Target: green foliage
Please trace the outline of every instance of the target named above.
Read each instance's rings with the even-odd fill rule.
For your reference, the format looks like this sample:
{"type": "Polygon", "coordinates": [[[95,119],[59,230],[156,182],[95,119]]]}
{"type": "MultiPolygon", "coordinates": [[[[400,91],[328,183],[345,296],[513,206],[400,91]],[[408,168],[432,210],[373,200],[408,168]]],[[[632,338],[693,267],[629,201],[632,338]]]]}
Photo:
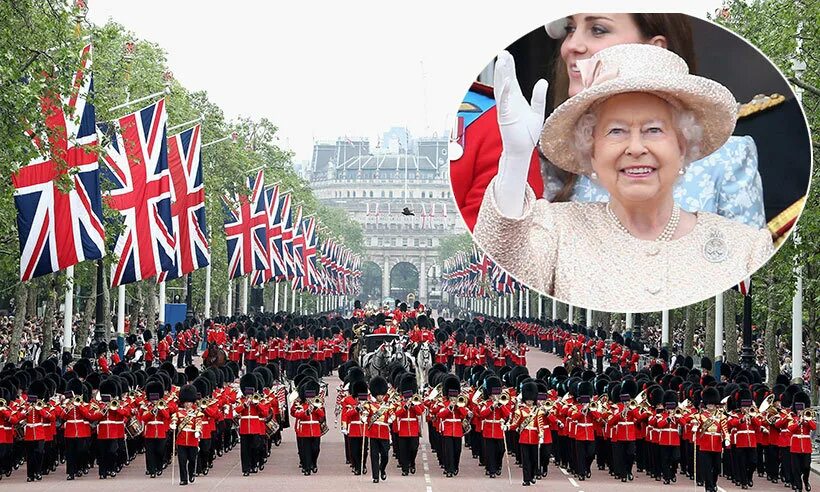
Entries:
{"type": "Polygon", "coordinates": [[[472,235],[468,232],[457,235],[452,235],[445,237],[440,240],[440,247],[439,258],[442,263],[446,260],[454,257],[457,253],[462,252],[468,253],[472,251],[473,244],[472,235]]]}
{"type": "MultiPolygon", "coordinates": [[[[227,257],[223,226],[222,195],[236,190],[250,170],[264,166],[266,183],[279,183],[283,191],[292,191],[294,207],[303,205],[304,215],[315,214],[321,226],[319,233],[321,238],[334,238],[355,252],[363,252],[362,228],[341,211],[321,206],[306,182],[298,177],[291,165],[292,153],[277,146],[277,127],[268,119],[242,118],[229,122],[220,107],[210,101],[206,92],[191,92],[174,79],[170,84],[171,93],[166,96],[169,127],[201,117],[203,142],[207,143],[237,132],[240,137],[236,145],[229,140],[207,147],[202,153],[206,191],[206,216],[212,256],[212,303],[227,292],[227,257]]],[[[30,161],[37,153],[25,131],[29,120],[37,131],[43,120],[37,103],[44,92],[66,93],[77,67],[79,50],[87,42],[76,36],[73,14],[60,2],[24,0],[0,3],[0,117],[0,174],[9,177],[20,164],[30,161]],[[43,77],[42,73],[54,73],[52,77],[43,77]]],[[[101,26],[91,26],[82,33],[93,39],[94,103],[98,121],[110,121],[147,105],[151,101],[117,110],[110,109],[124,102],[165,90],[164,72],[170,71],[165,51],[155,43],[139,39],[114,21],[101,26]],[[124,45],[130,41],[136,44],[130,61],[124,54],[124,45]]],[[[12,295],[19,269],[16,216],[10,179],[2,179],[0,193],[6,198],[0,202],[0,291],[0,309],[12,295]]],[[[95,276],[94,264],[87,262],[75,268],[76,284],[82,294],[89,291],[95,276]]],[[[194,272],[194,297],[200,309],[204,293],[205,271],[194,272]]],[[[106,225],[108,252],[112,251],[119,232],[117,225],[106,225]]],[[[183,286],[184,278],[169,283],[169,299],[174,288],[183,286]]],[[[116,218],[120,214],[104,206],[105,217],[116,218]]],[[[110,266],[114,254],[107,254],[105,263],[110,266]]],[[[180,128],[168,133],[172,134],[186,129],[180,128]]]]}

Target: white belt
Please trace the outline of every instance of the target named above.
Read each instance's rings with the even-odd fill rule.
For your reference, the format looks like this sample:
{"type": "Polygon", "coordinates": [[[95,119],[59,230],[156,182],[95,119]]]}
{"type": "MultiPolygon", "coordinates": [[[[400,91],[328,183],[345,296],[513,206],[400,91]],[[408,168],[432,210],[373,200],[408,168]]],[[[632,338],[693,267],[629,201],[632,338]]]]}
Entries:
{"type": "Polygon", "coordinates": [[[114,421],[106,420],[99,423],[104,424],[109,424],[114,425],[119,424],[123,424],[123,422],[119,421],[114,421]]]}
{"type": "Polygon", "coordinates": [[[444,419],[441,421],[446,422],[461,422],[461,419],[444,419]]]}
{"type": "Polygon", "coordinates": [[[746,434],[750,433],[753,434],[756,432],[753,430],[739,430],[735,432],[738,434],[746,434]]]}
{"type": "Polygon", "coordinates": [[[585,427],[593,426],[593,424],[591,423],[577,423],[574,425],[578,426],[585,427]]]}
{"type": "Polygon", "coordinates": [[[810,435],[798,434],[794,434],[793,436],[792,434],[792,439],[797,438],[808,438],[812,437],[810,435]]]}
{"type": "Polygon", "coordinates": [[[149,425],[161,425],[166,423],[163,421],[150,421],[146,423],[149,425]]]}
{"type": "Polygon", "coordinates": [[[34,427],[46,425],[45,423],[26,423],[26,426],[29,427],[34,427]]]}
{"type": "Polygon", "coordinates": [[[320,421],[308,420],[304,421],[299,422],[302,424],[307,424],[320,423],[320,421]]]}
{"type": "Polygon", "coordinates": [[[4,426],[0,426],[0,430],[12,430],[12,427],[4,426]]]}
{"type": "Polygon", "coordinates": [[[706,432],[702,434],[704,435],[719,436],[721,436],[721,434],[719,433],[710,432],[706,432]]]}
{"type": "Polygon", "coordinates": [[[75,423],[73,424],[80,423],[88,423],[84,420],[67,420],[66,423],[75,423]]]}
{"type": "Polygon", "coordinates": [[[662,432],[673,432],[677,433],[678,431],[677,429],[671,428],[663,428],[661,429],[657,429],[657,431],[662,432]]]}
{"type": "Polygon", "coordinates": [[[384,422],[374,422],[370,425],[380,425],[389,426],[389,424],[384,422]]]}
{"type": "Polygon", "coordinates": [[[633,422],[620,422],[616,424],[619,425],[635,425],[635,423],[633,422]]]}
{"type": "Polygon", "coordinates": [[[403,418],[399,420],[402,421],[417,421],[417,418],[403,418]]]}
{"type": "Polygon", "coordinates": [[[357,424],[362,425],[365,423],[360,420],[354,420],[356,421],[351,421],[349,425],[357,424]]]}
{"type": "Polygon", "coordinates": [[[240,419],[260,419],[260,417],[258,416],[241,416],[240,419]]]}
{"type": "Polygon", "coordinates": [[[501,423],[504,421],[502,420],[484,420],[484,422],[489,423],[501,423]]]}

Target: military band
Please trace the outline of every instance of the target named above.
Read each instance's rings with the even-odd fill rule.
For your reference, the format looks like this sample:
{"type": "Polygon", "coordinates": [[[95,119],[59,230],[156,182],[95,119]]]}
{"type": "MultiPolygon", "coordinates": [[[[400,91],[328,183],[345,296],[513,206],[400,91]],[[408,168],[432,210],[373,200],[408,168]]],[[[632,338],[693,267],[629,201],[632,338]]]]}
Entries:
{"type": "Polygon", "coordinates": [[[387,481],[391,453],[402,476],[416,475],[420,443],[424,433],[445,478],[455,477],[467,466],[481,466],[489,479],[520,477],[523,487],[549,480],[551,461],[580,482],[607,471],[614,481],[629,483],[640,473],[666,485],[689,479],[709,492],[718,490],[718,482],[727,480],[743,489],[753,488],[755,479],[781,483],[794,490],[810,490],[810,462],[816,418],[804,389],[781,375],[770,388],[761,382],[759,373],[724,363],[720,382],[711,374],[712,362],[704,358],[697,369],[690,357],[674,357],[655,349],[638,361],[639,348],[615,334],[606,341],[599,333],[564,324],[532,320],[434,320],[419,312],[409,316],[399,305],[401,324],[391,322],[396,313],[363,311],[360,318],[343,319],[274,317],[208,320],[205,325],[178,325],[179,331],[159,329],[155,340],[150,330],[128,338],[123,361],[113,357],[118,347],[104,342],[83,351],[84,357],[61,369],[56,360],[3,367],[0,380],[0,479],[24,463],[28,482],[55,472],[64,458],[67,480],[82,478],[95,468],[100,479],[111,479],[143,453],[146,477],[172,476],[181,486],[193,483],[238,444],[243,476],[262,473],[284,432],[293,426],[301,472],[306,476],[318,473],[322,437],[330,431],[327,413],[328,386],[324,378],[337,371],[341,382],[332,415],[344,441],[344,458],[354,476],[368,476],[375,483],[387,481]],[[399,328],[398,337],[421,362],[430,350],[427,371],[394,363],[379,374],[354,353],[367,333],[393,336],[379,328],[388,324],[399,328]],[[529,373],[526,353],[534,348],[564,357],[564,365],[529,373]],[[196,350],[189,345],[200,338],[209,344],[202,355],[205,366],[174,367],[173,356],[184,350],[183,362],[196,350]]]}

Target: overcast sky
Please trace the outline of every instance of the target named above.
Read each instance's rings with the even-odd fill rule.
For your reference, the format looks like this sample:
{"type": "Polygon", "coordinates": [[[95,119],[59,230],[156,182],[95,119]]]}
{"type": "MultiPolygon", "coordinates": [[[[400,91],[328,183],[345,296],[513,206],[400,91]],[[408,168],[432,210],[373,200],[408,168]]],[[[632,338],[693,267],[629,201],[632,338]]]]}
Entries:
{"type": "MultiPolygon", "coordinates": [[[[313,139],[334,140],[337,136],[370,137],[373,146],[378,136],[392,126],[406,126],[415,136],[448,133],[449,123],[470,81],[501,49],[544,22],[573,13],[548,0],[530,2],[448,1],[416,0],[412,2],[370,1],[347,2],[295,0],[276,1],[154,0],[89,0],[89,19],[100,24],[111,18],[140,37],[157,43],[167,51],[170,67],[178,80],[190,90],[202,90],[232,118],[239,116],[267,117],[280,127],[281,145],[296,152],[296,160],[310,160],[313,139]]],[[[663,1],[664,8],[702,17],[722,5],[720,0],[663,1]]],[[[575,0],[572,11],[611,11],[611,0],[575,0]]],[[[659,1],[619,0],[620,11],[658,11],[659,1]]]]}

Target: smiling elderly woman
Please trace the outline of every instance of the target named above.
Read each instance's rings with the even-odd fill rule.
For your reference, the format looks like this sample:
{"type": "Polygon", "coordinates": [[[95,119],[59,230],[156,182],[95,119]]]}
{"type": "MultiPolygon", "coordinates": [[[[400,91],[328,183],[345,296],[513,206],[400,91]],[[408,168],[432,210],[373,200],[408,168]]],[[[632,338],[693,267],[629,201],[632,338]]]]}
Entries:
{"type": "Polygon", "coordinates": [[[606,311],[653,311],[689,305],[728,289],[760,267],[774,251],[768,230],[759,230],[708,212],[687,213],[674,203],[673,191],[676,180],[686,172],[686,165],[717,150],[732,133],[736,119],[736,102],[730,91],[715,81],[688,74],[686,63],[673,52],[646,44],[608,47],[588,60],[578,60],[584,89],[557,108],[541,127],[538,114],[543,112],[547,84],[537,83],[531,108],[525,101],[515,78],[512,58],[507,52],[500,55],[496,65],[495,86],[503,148],[498,174],[487,189],[474,233],[477,242],[504,270],[526,285],[577,306],[606,311]],[[540,130],[540,150],[555,165],[577,174],[586,174],[609,192],[610,203],[554,203],[536,199],[526,183],[527,164],[540,130]]]}

